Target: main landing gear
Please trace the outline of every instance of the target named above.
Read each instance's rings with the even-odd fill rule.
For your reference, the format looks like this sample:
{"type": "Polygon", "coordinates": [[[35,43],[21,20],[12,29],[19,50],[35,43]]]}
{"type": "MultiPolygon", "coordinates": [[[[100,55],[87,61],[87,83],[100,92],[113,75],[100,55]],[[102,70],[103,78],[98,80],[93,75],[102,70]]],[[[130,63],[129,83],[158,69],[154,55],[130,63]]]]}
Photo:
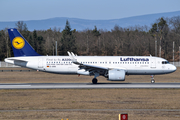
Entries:
{"type": "Polygon", "coordinates": [[[98,81],[96,77],[100,76],[98,75],[100,74],[96,72],[95,74],[94,72],[94,78],[92,79],[92,83],[95,84],[97,84],[97,80],[98,81]]]}
{"type": "Polygon", "coordinates": [[[155,83],[154,76],[155,75],[151,75],[151,83],[155,83]]]}

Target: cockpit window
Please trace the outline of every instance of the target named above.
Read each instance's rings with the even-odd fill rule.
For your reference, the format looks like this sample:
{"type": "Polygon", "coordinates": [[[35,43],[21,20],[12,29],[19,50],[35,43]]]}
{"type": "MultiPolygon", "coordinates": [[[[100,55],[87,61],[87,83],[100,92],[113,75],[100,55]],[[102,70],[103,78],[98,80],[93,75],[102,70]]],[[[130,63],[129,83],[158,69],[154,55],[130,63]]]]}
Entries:
{"type": "Polygon", "coordinates": [[[171,64],[167,61],[162,61],[162,64],[171,64]]]}

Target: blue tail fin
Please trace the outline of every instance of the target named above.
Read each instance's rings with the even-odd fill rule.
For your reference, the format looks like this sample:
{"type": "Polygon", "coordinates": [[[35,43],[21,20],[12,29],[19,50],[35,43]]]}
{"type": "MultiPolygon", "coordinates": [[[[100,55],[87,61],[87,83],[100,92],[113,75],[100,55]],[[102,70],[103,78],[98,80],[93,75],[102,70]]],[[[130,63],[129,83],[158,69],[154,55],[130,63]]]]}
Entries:
{"type": "Polygon", "coordinates": [[[14,57],[27,56],[40,56],[31,46],[25,39],[18,31],[17,29],[13,28],[12,29],[8,29],[8,31],[12,47],[14,53],[14,57]]]}

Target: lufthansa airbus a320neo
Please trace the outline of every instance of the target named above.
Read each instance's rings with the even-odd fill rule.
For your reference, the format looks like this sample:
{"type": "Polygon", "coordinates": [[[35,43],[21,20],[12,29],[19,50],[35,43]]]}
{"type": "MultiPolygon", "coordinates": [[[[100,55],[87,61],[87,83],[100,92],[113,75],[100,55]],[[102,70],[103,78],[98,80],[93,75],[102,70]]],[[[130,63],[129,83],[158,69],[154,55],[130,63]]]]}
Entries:
{"type": "Polygon", "coordinates": [[[176,67],[168,62],[168,61],[162,58],[150,56],[79,56],[75,55],[71,52],[68,52],[68,56],[42,56],[38,54],[18,31],[17,29],[11,28],[13,29],[8,29],[8,31],[13,51],[14,55],[14,57],[7,58],[6,57],[5,62],[20,66],[38,70],[46,72],[56,73],[63,74],[68,74],[89,75],[93,75],[92,83],[95,84],[97,83],[97,77],[99,76],[103,76],[107,78],[107,80],[114,81],[124,81],[125,79],[125,75],[151,75],[151,82],[154,83],[155,81],[153,75],[157,75],[171,73],[175,71],[176,71],[176,67]]]}

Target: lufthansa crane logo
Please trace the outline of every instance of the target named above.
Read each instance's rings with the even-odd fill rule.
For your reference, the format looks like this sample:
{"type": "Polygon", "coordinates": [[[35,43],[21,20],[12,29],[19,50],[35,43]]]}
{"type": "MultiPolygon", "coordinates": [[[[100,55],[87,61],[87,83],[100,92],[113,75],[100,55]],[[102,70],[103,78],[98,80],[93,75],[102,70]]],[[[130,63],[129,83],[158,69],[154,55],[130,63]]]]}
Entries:
{"type": "Polygon", "coordinates": [[[15,37],[12,42],[13,47],[17,49],[22,49],[24,47],[25,43],[24,39],[21,37],[15,37]]]}

